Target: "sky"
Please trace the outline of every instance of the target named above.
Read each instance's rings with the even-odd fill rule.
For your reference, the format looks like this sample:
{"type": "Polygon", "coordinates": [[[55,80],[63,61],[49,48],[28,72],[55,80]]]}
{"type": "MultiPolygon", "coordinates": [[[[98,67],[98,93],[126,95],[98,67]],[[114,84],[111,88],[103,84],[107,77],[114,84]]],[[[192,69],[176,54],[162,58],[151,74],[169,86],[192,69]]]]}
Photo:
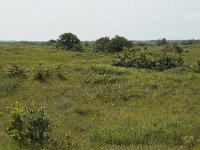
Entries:
{"type": "Polygon", "coordinates": [[[200,39],[200,0],[0,0],[0,40],[11,40],[42,41],[46,41],[52,39],[57,39],[60,34],[67,32],[71,32],[77,35],[82,40],[95,40],[101,37],[107,36],[112,37],[116,35],[124,36],[130,40],[152,40],[164,38],[173,40],[184,39],[200,39]]]}

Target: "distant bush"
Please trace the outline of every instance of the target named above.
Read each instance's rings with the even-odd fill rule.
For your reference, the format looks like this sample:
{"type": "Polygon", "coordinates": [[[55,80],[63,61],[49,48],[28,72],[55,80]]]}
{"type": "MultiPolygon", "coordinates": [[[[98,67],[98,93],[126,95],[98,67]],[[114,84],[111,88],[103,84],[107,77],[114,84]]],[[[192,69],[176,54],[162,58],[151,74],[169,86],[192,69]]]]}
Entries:
{"type": "Polygon", "coordinates": [[[114,38],[110,39],[107,37],[103,37],[97,40],[96,40],[94,48],[94,51],[97,52],[109,53],[122,52],[124,47],[130,48],[134,44],[130,41],[129,41],[124,37],[116,35],[114,38]]]}
{"type": "Polygon", "coordinates": [[[168,69],[182,66],[184,64],[184,60],[181,57],[173,56],[162,55],[159,57],[154,56],[154,55],[132,49],[126,48],[124,51],[122,55],[120,55],[118,60],[114,62],[114,65],[117,66],[127,67],[140,68],[154,70],[162,71],[168,69]]]}
{"type": "Polygon", "coordinates": [[[57,41],[52,39],[47,42],[48,45],[52,45],[56,44],[57,41]]]}
{"type": "Polygon", "coordinates": [[[108,53],[108,44],[110,41],[109,37],[103,37],[95,41],[94,53],[95,52],[99,52],[108,53]]]}
{"type": "Polygon", "coordinates": [[[167,38],[164,38],[160,40],[157,40],[157,45],[160,46],[168,44],[168,43],[166,39],[167,38]]]}
{"type": "Polygon", "coordinates": [[[23,70],[16,65],[12,64],[14,65],[10,65],[7,71],[7,73],[8,77],[12,78],[15,77],[26,77],[26,76],[23,70]]]}
{"type": "Polygon", "coordinates": [[[184,50],[181,46],[176,43],[172,44],[170,44],[164,45],[164,46],[161,50],[161,51],[166,53],[169,52],[174,52],[180,54],[178,55],[182,55],[183,52],[188,52],[184,50]]]}
{"type": "Polygon", "coordinates": [[[65,33],[61,35],[60,35],[58,40],[57,41],[57,47],[61,47],[63,49],[68,50],[81,51],[81,42],[77,36],[75,34],[71,33],[65,33]]]}
{"type": "Polygon", "coordinates": [[[77,52],[83,52],[84,50],[81,45],[82,44],[78,44],[74,45],[74,47],[72,49],[72,51],[77,52]]]}

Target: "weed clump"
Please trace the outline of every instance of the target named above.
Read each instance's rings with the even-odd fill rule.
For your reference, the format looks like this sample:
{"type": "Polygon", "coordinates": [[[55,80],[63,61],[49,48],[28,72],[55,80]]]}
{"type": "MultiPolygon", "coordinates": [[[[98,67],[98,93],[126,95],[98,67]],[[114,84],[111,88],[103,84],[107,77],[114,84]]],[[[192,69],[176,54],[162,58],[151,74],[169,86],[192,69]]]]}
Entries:
{"type": "Polygon", "coordinates": [[[51,73],[50,70],[43,67],[42,67],[41,63],[38,68],[36,70],[35,77],[34,75],[34,80],[36,80],[40,82],[46,82],[49,77],[51,77],[51,73]]]}
{"type": "Polygon", "coordinates": [[[194,70],[196,73],[200,73],[200,59],[199,61],[198,59],[197,64],[194,68],[194,70]]]}
{"type": "Polygon", "coordinates": [[[13,64],[14,65],[10,65],[7,71],[7,76],[11,78],[18,77],[26,77],[24,70],[23,70],[19,67],[17,65],[13,64]]]}

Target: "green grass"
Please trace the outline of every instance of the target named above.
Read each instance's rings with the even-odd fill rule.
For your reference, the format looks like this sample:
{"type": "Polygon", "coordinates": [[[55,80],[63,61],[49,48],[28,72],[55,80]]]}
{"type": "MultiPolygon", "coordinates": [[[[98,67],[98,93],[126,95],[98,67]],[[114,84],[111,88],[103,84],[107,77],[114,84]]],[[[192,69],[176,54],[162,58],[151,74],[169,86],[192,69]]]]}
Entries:
{"type": "MultiPolygon", "coordinates": [[[[49,114],[54,121],[55,127],[53,134],[56,137],[62,137],[66,134],[71,135],[74,141],[79,143],[81,149],[152,149],[187,149],[183,142],[182,138],[186,136],[193,136],[196,140],[200,139],[200,74],[195,73],[191,70],[179,68],[169,70],[162,72],[157,72],[139,69],[114,67],[111,65],[116,57],[115,53],[107,56],[90,52],[80,53],[68,52],[56,49],[49,46],[2,44],[0,47],[0,112],[7,114],[7,108],[16,101],[26,105],[36,102],[38,106],[46,106],[49,114]],[[8,77],[7,73],[8,69],[11,64],[15,64],[24,71],[26,78],[18,77],[8,77]],[[50,71],[50,75],[43,83],[34,79],[39,65],[50,71]]],[[[7,119],[5,118],[0,121],[0,149],[17,149],[8,138],[5,132],[7,119]]],[[[190,51],[184,55],[184,59],[188,65],[194,65],[200,57],[200,45],[186,47],[190,51]]],[[[159,53],[159,47],[149,47],[149,51],[159,53]]],[[[200,149],[197,144],[195,149],[200,149]]]]}

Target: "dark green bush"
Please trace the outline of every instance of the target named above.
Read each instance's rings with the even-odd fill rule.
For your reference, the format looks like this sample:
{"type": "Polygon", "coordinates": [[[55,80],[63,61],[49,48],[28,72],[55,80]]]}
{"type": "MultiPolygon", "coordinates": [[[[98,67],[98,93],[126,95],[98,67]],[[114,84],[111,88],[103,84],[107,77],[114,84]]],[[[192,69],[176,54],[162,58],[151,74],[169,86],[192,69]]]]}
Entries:
{"type": "Polygon", "coordinates": [[[73,46],[75,47],[72,48],[72,51],[77,52],[83,52],[84,50],[81,44],[77,44],[73,46]]]}
{"type": "Polygon", "coordinates": [[[118,60],[114,62],[115,67],[116,66],[129,67],[145,69],[156,70],[161,71],[172,68],[183,66],[184,62],[184,60],[179,56],[175,56],[161,55],[158,57],[157,57],[152,54],[140,51],[133,49],[125,48],[123,54],[119,56],[118,60]]]}
{"type": "MultiPolygon", "coordinates": [[[[10,138],[10,139],[14,141],[14,143],[19,145],[20,149],[46,149],[53,150],[57,149],[62,150],[71,150],[78,149],[78,144],[73,142],[71,137],[70,136],[62,137],[60,136],[55,138],[52,133],[53,129],[52,126],[52,122],[47,114],[46,109],[42,107],[43,108],[35,108],[24,106],[23,106],[17,102],[10,109],[10,113],[7,117],[9,121],[8,126],[6,130],[6,132],[10,138]]],[[[1,114],[0,112],[0,116],[1,118],[1,114]]]]}
{"type": "Polygon", "coordinates": [[[27,147],[34,146],[44,148],[45,144],[46,144],[50,137],[51,129],[51,122],[49,118],[46,113],[44,108],[34,109],[27,108],[23,107],[17,103],[11,108],[10,117],[10,119],[9,124],[7,129],[7,133],[11,139],[17,143],[18,143],[21,148],[24,147],[29,146],[27,147]]]}
{"type": "Polygon", "coordinates": [[[10,65],[7,71],[7,73],[8,77],[12,78],[15,77],[26,77],[26,76],[23,70],[16,65],[12,64],[14,65],[10,65]]]}
{"type": "Polygon", "coordinates": [[[1,97],[3,95],[11,95],[11,93],[15,91],[19,86],[19,83],[15,80],[6,80],[2,82],[0,82],[0,93],[1,97]]]}
{"type": "Polygon", "coordinates": [[[118,52],[122,52],[124,47],[128,47],[129,48],[133,46],[133,43],[132,42],[128,40],[124,37],[116,35],[114,38],[110,39],[108,38],[110,37],[103,37],[95,41],[94,52],[112,53],[118,52]]]}
{"type": "Polygon", "coordinates": [[[199,61],[198,59],[197,64],[194,68],[194,69],[196,73],[200,73],[200,59],[199,61]]]}
{"type": "Polygon", "coordinates": [[[61,80],[66,80],[66,78],[64,74],[63,73],[63,69],[62,71],[61,65],[58,65],[55,69],[56,76],[61,80]]]}
{"type": "Polygon", "coordinates": [[[108,53],[108,44],[110,41],[109,37],[103,37],[95,41],[94,50],[94,52],[99,52],[108,53]]]}
{"type": "Polygon", "coordinates": [[[36,70],[35,77],[34,75],[34,80],[36,80],[40,82],[46,82],[49,77],[51,77],[51,71],[50,70],[45,68],[41,65],[39,65],[39,66],[36,70]]]}

